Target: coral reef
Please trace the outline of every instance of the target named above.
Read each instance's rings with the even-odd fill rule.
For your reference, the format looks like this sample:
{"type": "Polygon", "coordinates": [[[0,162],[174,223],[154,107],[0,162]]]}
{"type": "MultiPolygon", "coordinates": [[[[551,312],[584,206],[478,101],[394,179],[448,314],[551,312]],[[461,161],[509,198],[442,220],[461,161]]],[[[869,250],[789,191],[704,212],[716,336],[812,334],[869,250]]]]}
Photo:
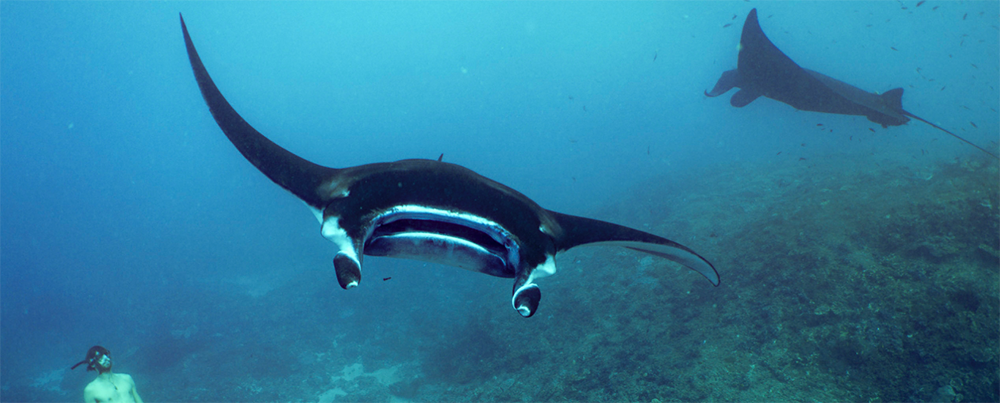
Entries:
{"type": "Polygon", "coordinates": [[[457,275],[444,267],[426,271],[418,280],[399,278],[350,295],[351,307],[332,302],[331,291],[340,292],[330,271],[305,271],[263,294],[185,295],[199,307],[194,311],[163,312],[146,345],[126,357],[148,400],[233,401],[291,400],[320,401],[706,401],[840,400],[845,401],[1000,401],[1000,175],[995,164],[965,160],[930,162],[857,161],[841,156],[818,160],[728,165],[687,177],[677,174],[642,184],[626,198],[591,215],[658,233],[694,248],[714,262],[722,276],[722,285],[715,289],[695,273],[664,260],[613,247],[580,248],[559,256],[560,274],[544,280],[545,297],[537,316],[523,320],[501,301],[509,295],[509,283],[475,274],[457,275]],[[393,286],[419,291],[404,295],[383,290],[393,286]]]}

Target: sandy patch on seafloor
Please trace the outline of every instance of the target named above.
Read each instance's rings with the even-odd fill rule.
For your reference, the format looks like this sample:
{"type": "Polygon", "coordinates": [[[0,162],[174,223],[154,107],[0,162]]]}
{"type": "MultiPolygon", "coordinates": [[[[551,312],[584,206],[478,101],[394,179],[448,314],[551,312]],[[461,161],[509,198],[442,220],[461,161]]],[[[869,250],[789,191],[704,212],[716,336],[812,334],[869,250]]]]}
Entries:
{"type": "MultiPolygon", "coordinates": [[[[355,380],[360,377],[373,377],[382,385],[387,387],[402,380],[402,376],[399,373],[399,368],[403,365],[401,364],[386,368],[382,368],[371,372],[365,372],[363,364],[359,363],[355,363],[344,367],[339,375],[335,375],[331,376],[331,383],[336,384],[344,382],[355,383],[355,380]]],[[[335,387],[327,390],[318,397],[318,401],[322,403],[327,403],[332,402],[340,396],[347,396],[348,392],[341,387],[335,387]]]]}

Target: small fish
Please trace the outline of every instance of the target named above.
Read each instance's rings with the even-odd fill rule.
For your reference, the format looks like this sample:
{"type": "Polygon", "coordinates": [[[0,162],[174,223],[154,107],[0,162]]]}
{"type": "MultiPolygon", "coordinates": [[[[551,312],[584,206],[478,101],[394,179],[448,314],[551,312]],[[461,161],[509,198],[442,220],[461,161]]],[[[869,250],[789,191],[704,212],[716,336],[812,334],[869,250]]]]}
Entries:
{"type": "Polygon", "coordinates": [[[892,50],[897,51],[899,50],[894,47],[890,47],[892,50]]]}
{"type": "Polygon", "coordinates": [[[775,155],[779,155],[783,152],[780,151],[775,155]]]}
{"type": "Polygon", "coordinates": [[[932,11],[935,10],[937,10],[939,6],[934,6],[932,9],[932,11]]]}
{"type": "Polygon", "coordinates": [[[438,156],[440,157],[436,160],[439,162],[441,162],[443,158],[443,153],[442,153],[438,156]]]}
{"type": "Polygon", "coordinates": [[[870,131],[874,133],[875,133],[875,130],[873,128],[869,128],[870,131]]]}
{"type": "Polygon", "coordinates": [[[970,108],[965,105],[959,105],[963,108],[967,110],[971,110],[971,108],[970,108]]]}
{"type": "Polygon", "coordinates": [[[799,160],[800,161],[804,161],[807,159],[803,157],[799,157],[798,161],[799,160]]]}
{"type": "Polygon", "coordinates": [[[387,281],[391,279],[393,277],[385,277],[384,276],[383,281],[387,281]]]}
{"type": "MultiPolygon", "coordinates": [[[[570,100],[574,100],[574,97],[572,96],[568,96],[569,101],[570,100]]],[[[655,61],[655,56],[654,59],[655,61]]]]}
{"type": "Polygon", "coordinates": [[[585,111],[587,111],[587,109],[585,105],[583,107],[584,112],[585,111]]]}
{"type": "Polygon", "coordinates": [[[916,5],[915,8],[920,6],[925,3],[925,0],[923,0],[919,1],[916,5]]]}
{"type": "Polygon", "coordinates": [[[724,25],[723,28],[726,28],[733,25],[732,23],[728,23],[724,25]]]}
{"type": "Polygon", "coordinates": [[[923,149],[921,149],[921,153],[923,153],[920,155],[925,155],[926,153],[927,152],[923,149]]]}
{"type": "Polygon", "coordinates": [[[815,126],[820,126],[820,127],[824,125],[821,123],[819,123],[815,126]]]}
{"type": "Polygon", "coordinates": [[[654,56],[653,61],[655,62],[658,56],[658,52],[654,52],[654,56]]]}
{"type": "Polygon", "coordinates": [[[853,136],[849,136],[849,140],[853,140],[853,136]]]}
{"type": "Polygon", "coordinates": [[[735,20],[737,18],[737,14],[734,14],[732,18],[732,20],[735,20]]]}
{"type": "Polygon", "coordinates": [[[974,128],[978,128],[978,127],[975,123],[970,121],[970,123],[974,128]]]}
{"type": "Polygon", "coordinates": [[[968,13],[966,13],[964,14],[962,19],[965,20],[966,20],[966,19],[968,15],[968,13]]]}
{"type": "Polygon", "coordinates": [[[650,146],[647,146],[647,155],[650,155],[650,146]]]}
{"type": "Polygon", "coordinates": [[[946,87],[947,86],[943,86],[940,90],[941,91],[943,91],[946,87]]]}
{"type": "Polygon", "coordinates": [[[805,143],[801,143],[802,148],[803,147],[807,145],[805,143]]]}
{"type": "Polygon", "coordinates": [[[976,64],[970,63],[971,66],[977,69],[978,69],[978,66],[976,64]]]}

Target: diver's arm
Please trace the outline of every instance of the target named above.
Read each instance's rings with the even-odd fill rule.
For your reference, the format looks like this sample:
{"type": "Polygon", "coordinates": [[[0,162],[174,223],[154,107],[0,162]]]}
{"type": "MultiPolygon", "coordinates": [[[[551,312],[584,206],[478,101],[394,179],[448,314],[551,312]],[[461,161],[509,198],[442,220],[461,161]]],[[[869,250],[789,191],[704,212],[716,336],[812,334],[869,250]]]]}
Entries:
{"type": "Polygon", "coordinates": [[[132,390],[132,395],[136,403],[143,403],[143,401],[141,397],[138,394],[134,386],[132,390]]]}
{"type": "Polygon", "coordinates": [[[98,402],[95,397],[94,391],[93,391],[89,386],[85,388],[84,393],[84,402],[87,403],[98,403],[98,402]]]}
{"type": "Polygon", "coordinates": [[[138,395],[136,387],[133,379],[129,375],[129,381],[131,384],[131,394],[133,398],[136,403],[143,403],[143,402],[142,398],[138,395]]]}

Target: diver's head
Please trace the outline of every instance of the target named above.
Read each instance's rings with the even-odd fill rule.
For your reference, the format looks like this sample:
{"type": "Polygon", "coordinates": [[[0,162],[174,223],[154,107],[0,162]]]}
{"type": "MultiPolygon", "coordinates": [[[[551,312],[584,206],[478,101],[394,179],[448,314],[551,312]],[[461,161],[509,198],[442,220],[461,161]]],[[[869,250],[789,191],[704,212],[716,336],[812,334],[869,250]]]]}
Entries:
{"type": "Polygon", "coordinates": [[[87,363],[87,371],[96,370],[100,374],[111,371],[112,363],[109,351],[103,347],[99,346],[94,346],[89,349],[84,360],[74,365],[71,370],[82,364],[87,363]]]}

